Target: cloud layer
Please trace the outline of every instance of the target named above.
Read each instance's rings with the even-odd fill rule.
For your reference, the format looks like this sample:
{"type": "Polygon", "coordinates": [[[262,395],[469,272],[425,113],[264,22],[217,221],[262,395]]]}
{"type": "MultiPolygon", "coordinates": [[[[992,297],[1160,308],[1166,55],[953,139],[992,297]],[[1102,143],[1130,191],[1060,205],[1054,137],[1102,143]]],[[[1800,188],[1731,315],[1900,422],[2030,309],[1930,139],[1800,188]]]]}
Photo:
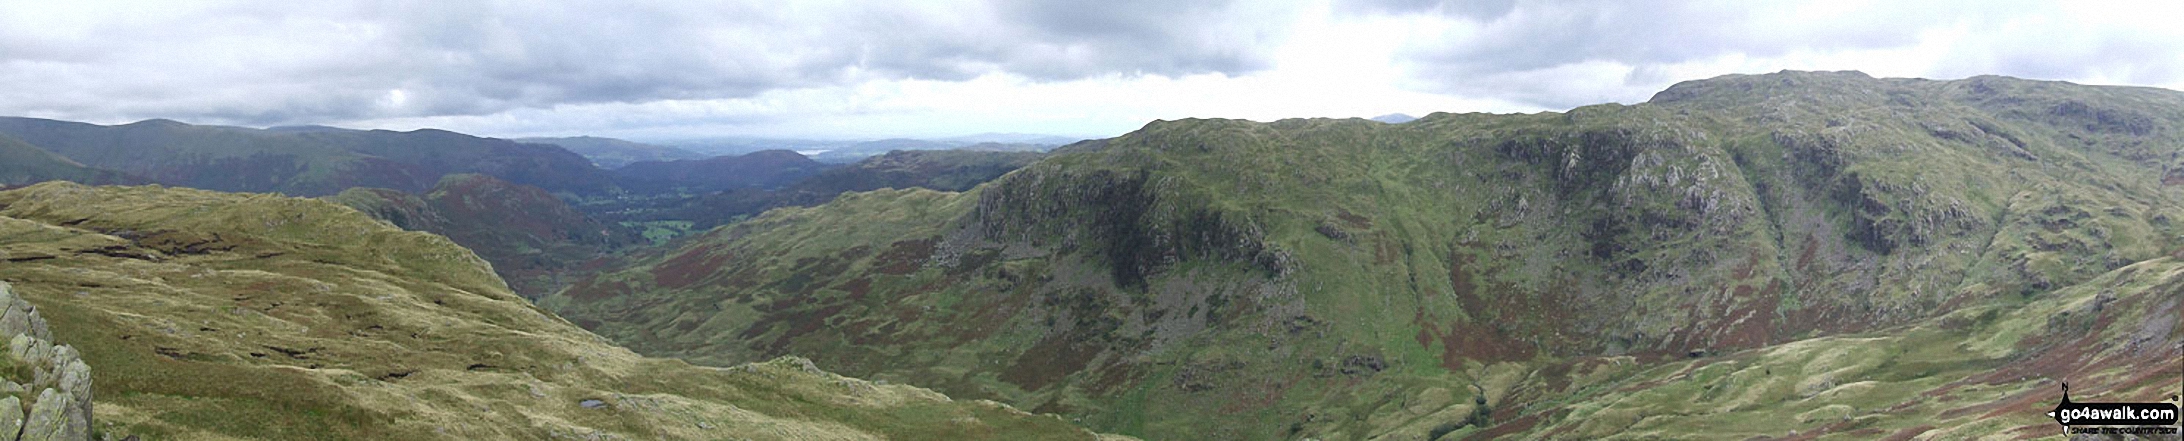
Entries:
{"type": "Polygon", "coordinates": [[[1185,75],[1212,72],[1239,74],[1265,69],[1268,38],[1285,24],[1241,3],[1204,3],[1178,8],[1155,2],[1000,1],[947,4],[924,2],[760,2],[637,4],[626,2],[463,2],[412,1],[379,3],[243,2],[178,6],[162,2],[127,4],[12,3],[0,10],[0,82],[57,86],[0,90],[0,110],[65,115],[182,115],[245,124],[484,114],[557,105],[744,98],[773,90],[850,85],[873,80],[910,79],[965,80],[1000,71],[1053,82],[1113,74],[1185,75]]]}
{"type": "Polygon", "coordinates": [[[1599,102],[1636,102],[1680,80],[1787,69],[1862,70],[1875,75],[1954,78],[1987,73],[2108,84],[2184,87],[2184,28],[2165,23],[2184,10],[2164,3],[1975,1],[1923,2],[1847,1],[1766,2],[1447,0],[1116,1],[974,0],[957,2],[747,1],[688,3],[457,1],[333,2],[13,2],[0,4],[0,85],[0,113],[105,122],[161,117],[197,122],[254,125],[317,123],[394,128],[434,126],[499,135],[592,133],[654,136],[881,136],[1015,130],[1110,136],[1154,118],[1368,116],[1391,112],[1556,110],[1599,102]]]}

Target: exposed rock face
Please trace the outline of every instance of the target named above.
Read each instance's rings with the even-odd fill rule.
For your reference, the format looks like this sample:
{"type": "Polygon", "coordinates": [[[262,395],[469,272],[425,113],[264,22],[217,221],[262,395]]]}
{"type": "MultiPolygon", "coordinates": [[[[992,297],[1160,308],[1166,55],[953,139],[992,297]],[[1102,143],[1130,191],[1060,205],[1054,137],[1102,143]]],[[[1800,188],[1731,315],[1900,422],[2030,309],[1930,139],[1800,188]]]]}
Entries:
{"type": "Polygon", "coordinates": [[[4,312],[0,312],[0,336],[9,336],[9,350],[1,376],[0,391],[10,395],[0,399],[0,440],[90,440],[93,397],[90,370],[71,346],[53,344],[46,324],[32,305],[13,294],[8,284],[0,281],[0,305],[4,305],[4,312]],[[36,393],[36,398],[25,404],[18,396],[26,396],[36,393]]]}

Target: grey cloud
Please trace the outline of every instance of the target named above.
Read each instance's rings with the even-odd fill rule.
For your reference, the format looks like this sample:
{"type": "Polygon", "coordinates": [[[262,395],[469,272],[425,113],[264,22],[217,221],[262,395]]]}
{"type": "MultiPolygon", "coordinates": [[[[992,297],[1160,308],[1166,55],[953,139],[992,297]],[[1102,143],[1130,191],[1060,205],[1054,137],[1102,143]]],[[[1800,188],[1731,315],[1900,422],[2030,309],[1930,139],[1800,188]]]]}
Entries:
{"type": "MultiPolygon", "coordinates": [[[[1106,75],[1247,73],[1268,67],[1268,40],[1287,24],[1264,20],[1238,20],[1264,7],[1247,3],[1209,3],[1180,8],[1159,2],[1019,2],[996,0],[949,5],[903,2],[783,3],[752,1],[702,5],[611,2],[431,2],[283,4],[239,2],[176,12],[133,11],[74,32],[0,31],[0,79],[13,84],[72,84],[69,97],[25,90],[0,91],[0,114],[40,113],[89,119],[156,116],[241,124],[275,124],[444,115],[472,115],[567,104],[748,97],[771,90],[851,84],[870,79],[911,78],[962,80],[993,72],[1015,73],[1039,80],[1065,80],[1106,75]]],[[[35,15],[41,12],[20,4],[0,7],[0,15],[35,15]]]]}
{"type": "Polygon", "coordinates": [[[1554,109],[1600,102],[1599,92],[1624,87],[1634,99],[1681,78],[1666,78],[1660,67],[1730,55],[1764,58],[1802,52],[1828,52],[1906,47],[1917,44],[1923,32],[1955,25],[1978,26],[2039,7],[2011,2],[1875,2],[1846,15],[1819,17],[1799,8],[1829,3],[1633,1],[1534,1],[1488,2],[1397,0],[1356,0],[1362,9],[1387,14],[1433,14],[1464,22],[1471,28],[1443,38],[1407,41],[1402,55],[1415,75],[1446,93],[1510,99],[1554,109]],[[1623,82],[1611,85],[1540,84],[1539,78],[1602,63],[1624,66],[1631,70],[1621,75],[1591,79],[1623,82]]]}

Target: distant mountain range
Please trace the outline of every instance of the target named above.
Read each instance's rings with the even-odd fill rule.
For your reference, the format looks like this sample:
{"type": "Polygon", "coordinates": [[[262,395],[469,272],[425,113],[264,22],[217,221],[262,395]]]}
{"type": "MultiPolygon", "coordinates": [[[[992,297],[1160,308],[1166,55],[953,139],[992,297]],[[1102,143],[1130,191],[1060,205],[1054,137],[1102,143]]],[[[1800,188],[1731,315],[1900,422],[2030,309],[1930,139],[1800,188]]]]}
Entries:
{"type": "Polygon", "coordinates": [[[755,187],[770,188],[783,186],[829,167],[797,152],[785,150],[765,150],[742,155],[668,161],[647,161],[632,163],[613,172],[624,188],[643,193],[674,191],[709,192],[741,187],[755,187]]]}
{"type": "Polygon", "coordinates": [[[455,173],[482,173],[556,192],[603,193],[614,189],[611,176],[577,154],[550,145],[528,144],[431,129],[402,132],[309,126],[263,129],[189,124],[158,119],[113,126],[32,118],[0,117],[0,133],[73,161],[85,167],[108,170],[162,184],[226,191],[275,192],[308,196],[329,195],[351,187],[376,187],[418,192],[431,188],[444,175],[455,173]]]}
{"type": "Polygon", "coordinates": [[[799,152],[817,161],[831,163],[851,163],[873,156],[897,150],[943,150],[963,148],[994,151],[1042,151],[1081,140],[1077,138],[1049,135],[1009,133],[989,133],[983,134],[931,139],[894,138],[874,140],[829,140],[750,138],[713,138],[661,141],[657,143],[715,155],[742,154],[765,149],[783,149],[799,152]]]}

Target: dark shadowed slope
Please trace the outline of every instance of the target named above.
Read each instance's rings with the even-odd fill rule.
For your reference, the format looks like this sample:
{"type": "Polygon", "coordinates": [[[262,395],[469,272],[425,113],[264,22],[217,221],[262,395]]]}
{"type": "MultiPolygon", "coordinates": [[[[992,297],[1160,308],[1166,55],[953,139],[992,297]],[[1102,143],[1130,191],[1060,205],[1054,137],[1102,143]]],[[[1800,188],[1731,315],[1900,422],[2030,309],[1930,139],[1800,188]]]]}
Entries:
{"type": "Polygon", "coordinates": [[[2036,410],[2056,396],[2056,380],[2111,401],[2158,400],[2177,379],[2184,276],[2172,254],[2184,242],[2184,93],[1987,77],[1950,81],[1872,78],[1858,73],[1787,72],[1685,82],[1638,106],[1603,105],[1532,115],[1437,114],[1398,126],[1362,120],[1161,121],[1119,138],[1077,144],[968,192],[880,191],[850,194],[818,207],[776,210],[576,284],[541,303],[637,351],[715,364],[788,353],[806,356],[856,375],[928,385],[959,397],[983,397],[1080,418],[1096,428],[1165,439],[1744,437],[1929,435],[1948,438],[2054,429],[2036,410]]]}

